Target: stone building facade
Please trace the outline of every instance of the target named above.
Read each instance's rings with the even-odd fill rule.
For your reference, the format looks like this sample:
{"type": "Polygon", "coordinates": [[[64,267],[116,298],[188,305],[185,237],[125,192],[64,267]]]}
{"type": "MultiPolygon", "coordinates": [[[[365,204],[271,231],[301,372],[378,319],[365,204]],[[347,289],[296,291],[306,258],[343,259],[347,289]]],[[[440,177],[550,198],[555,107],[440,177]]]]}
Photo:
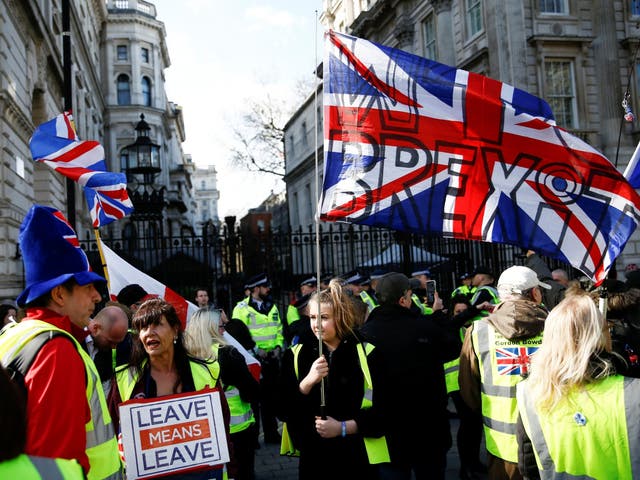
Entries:
{"type": "MultiPolygon", "coordinates": [[[[170,64],[164,24],[158,18],[154,4],[143,0],[70,0],[70,15],[72,106],[78,137],[84,140],[98,140],[104,147],[109,171],[120,171],[123,151],[136,140],[135,128],[143,113],[150,128],[149,137],[158,146],[161,171],[154,177],[151,187],[162,191],[162,216],[155,231],[159,234],[176,234],[194,229],[196,207],[191,179],[195,166],[182,149],[185,133],[181,107],[167,99],[164,86],[164,71],[170,64]]],[[[29,140],[36,126],[56,116],[64,109],[62,0],[0,0],[0,66],[0,298],[15,298],[24,287],[24,272],[17,241],[21,221],[33,203],[53,206],[67,213],[66,179],[48,167],[32,162],[29,147],[29,140]]],[[[83,193],[75,186],[76,229],[81,240],[94,238],[83,193]]],[[[117,237],[135,230],[129,217],[101,228],[102,238],[117,237]]]]}
{"type": "Polygon", "coordinates": [[[217,172],[215,166],[211,165],[206,168],[197,168],[193,175],[193,183],[196,205],[196,224],[200,226],[209,221],[213,222],[216,228],[221,228],[221,223],[218,211],[218,202],[220,195],[217,185],[217,172]]]}

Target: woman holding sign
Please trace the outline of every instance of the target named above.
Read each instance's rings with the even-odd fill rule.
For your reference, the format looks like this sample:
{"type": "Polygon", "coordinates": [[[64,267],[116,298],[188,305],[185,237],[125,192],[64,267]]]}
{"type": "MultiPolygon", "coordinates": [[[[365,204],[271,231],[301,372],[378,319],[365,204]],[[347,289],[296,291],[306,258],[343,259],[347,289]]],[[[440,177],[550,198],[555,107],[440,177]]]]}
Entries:
{"type": "Polygon", "coordinates": [[[203,434],[210,426],[197,417],[206,408],[196,402],[170,404],[170,400],[183,398],[179,394],[217,387],[220,368],[218,362],[210,362],[191,356],[184,346],[181,322],[173,306],[159,297],[145,301],[133,315],[133,327],[139,334],[134,340],[131,363],[120,368],[116,372],[109,398],[110,412],[115,423],[121,423],[119,405],[131,399],[151,399],[163,397],[163,402],[144,402],[146,409],[139,408],[123,428],[133,422],[133,439],[130,446],[125,443],[125,452],[135,452],[136,472],[144,471],[144,475],[133,475],[132,468],[127,474],[128,478],[155,476],[195,479],[223,478],[223,464],[213,466],[209,464],[223,442],[228,442],[229,432],[229,407],[223,395],[219,395],[225,432],[222,441],[213,445],[210,434],[203,434]],[[197,472],[183,473],[198,468],[197,472]]]}
{"type": "Polygon", "coordinates": [[[281,419],[286,422],[293,446],[299,451],[299,479],[304,480],[330,478],[334,480],[360,478],[376,478],[371,464],[389,461],[385,441],[377,427],[379,423],[374,417],[371,400],[372,388],[367,358],[373,351],[373,345],[361,343],[354,330],[360,323],[353,300],[342,287],[339,280],[332,280],[328,289],[313,294],[309,301],[309,312],[311,327],[316,337],[322,341],[322,353],[318,341],[305,341],[294,346],[284,353],[281,383],[281,389],[284,399],[281,419]]]}

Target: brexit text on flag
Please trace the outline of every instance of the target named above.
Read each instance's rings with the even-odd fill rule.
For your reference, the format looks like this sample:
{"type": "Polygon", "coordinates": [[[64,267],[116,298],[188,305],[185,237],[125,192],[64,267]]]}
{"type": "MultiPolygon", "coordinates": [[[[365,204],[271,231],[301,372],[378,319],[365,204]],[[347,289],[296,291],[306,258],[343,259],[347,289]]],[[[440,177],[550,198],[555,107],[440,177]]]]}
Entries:
{"type": "MultiPolygon", "coordinates": [[[[185,328],[188,320],[197,310],[197,306],[186,300],[180,295],[157,280],[134,267],[119,256],[102,242],[101,246],[109,280],[109,289],[112,300],[116,300],[117,294],[126,286],[130,284],[139,284],[147,293],[157,295],[173,305],[181,321],[183,328],[185,328]]],[[[229,333],[224,332],[224,339],[239,350],[243,355],[252,374],[258,381],[260,377],[260,363],[234,338],[229,333]]]]}
{"type": "Polygon", "coordinates": [[[94,228],[102,226],[124,217],[133,211],[133,206],[129,198],[126,187],[126,176],[122,173],[116,173],[107,171],[103,147],[97,141],[80,141],[76,134],[70,112],[65,112],[37,127],[30,141],[30,148],[33,159],[44,163],[56,171],[80,184],[83,188],[88,205],[94,228]]]}
{"type": "Polygon", "coordinates": [[[328,32],[324,63],[325,170],[319,211],[321,220],[359,223],[424,234],[518,245],[570,264],[600,283],[615,260],[640,220],[640,197],[607,158],[578,138],[555,125],[551,109],[544,100],[495,80],[347,35],[328,32]]]}

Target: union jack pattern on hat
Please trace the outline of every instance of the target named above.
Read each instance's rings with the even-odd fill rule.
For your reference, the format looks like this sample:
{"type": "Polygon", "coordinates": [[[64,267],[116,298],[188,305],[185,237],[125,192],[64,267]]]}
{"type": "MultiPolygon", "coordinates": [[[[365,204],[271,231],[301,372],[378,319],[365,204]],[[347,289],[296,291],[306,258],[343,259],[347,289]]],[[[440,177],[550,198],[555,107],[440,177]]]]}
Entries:
{"type": "Polygon", "coordinates": [[[64,215],[56,209],[46,206],[34,205],[27,214],[21,226],[19,237],[19,242],[24,264],[26,281],[26,287],[17,299],[18,305],[22,307],[72,278],[80,285],[84,285],[96,282],[106,282],[105,278],[91,271],[87,256],[80,246],[75,232],[64,215]]]}

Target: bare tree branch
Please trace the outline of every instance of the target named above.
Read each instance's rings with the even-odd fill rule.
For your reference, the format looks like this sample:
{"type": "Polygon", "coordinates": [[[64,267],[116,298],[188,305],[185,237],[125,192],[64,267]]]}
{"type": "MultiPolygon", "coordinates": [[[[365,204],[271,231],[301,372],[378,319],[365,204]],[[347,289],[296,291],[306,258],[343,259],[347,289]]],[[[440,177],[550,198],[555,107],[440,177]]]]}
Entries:
{"type": "Polygon", "coordinates": [[[261,101],[250,101],[248,107],[249,111],[242,117],[242,126],[233,129],[234,135],[238,145],[231,150],[233,163],[248,170],[272,174],[283,178],[285,171],[283,145],[284,133],[283,128],[289,116],[289,110],[282,101],[277,101],[266,95],[261,101]]]}
{"type": "Polygon", "coordinates": [[[295,110],[305,99],[313,89],[313,84],[312,79],[299,79],[294,90],[294,98],[289,102],[282,99],[274,99],[269,94],[259,100],[247,100],[247,111],[242,117],[242,124],[233,128],[234,137],[236,144],[231,150],[231,160],[237,166],[251,171],[267,173],[282,177],[285,173],[284,148],[284,126],[295,110]]]}

